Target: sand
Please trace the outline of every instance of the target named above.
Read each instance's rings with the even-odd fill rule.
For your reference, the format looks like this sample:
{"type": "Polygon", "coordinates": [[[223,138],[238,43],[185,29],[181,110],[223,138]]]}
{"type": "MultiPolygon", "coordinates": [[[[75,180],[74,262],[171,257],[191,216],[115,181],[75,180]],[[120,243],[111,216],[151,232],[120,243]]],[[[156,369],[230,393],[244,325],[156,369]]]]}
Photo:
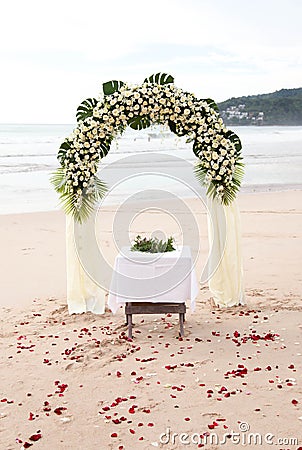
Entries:
{"type": "MultiPolygon", "coordinates": [[[[127,341],[122,310],[114,316],[108,311],[103,317],[86,314],[69,316],[66,308],[65,279],[65,218],[61,212],[51,212],[1,216],[0,224],[1,266],[1,324],[0,449],[21,449],[32,443],[32,449],[105,449],[200,448],[202,442],[210,449],[241,447],[226,437],[227,444],[210,444],[199,440],[205,433],[217,433],[213,439],[223,439],[223,435],[242,431],[238,439],[252,442],[247,448],[272,448],[267,433],[273,434],[273,449],[297,449],[302,446],[302,349],[302,318],[301,314],[302,272],[302,190],[275,193],[240,194],[239,201],[242,217],[242,236],[247,306],[220,311],[211,307],[210,294],[206,286],[201,286],[196,312],[187,314],[185,337],[178,339],[177,316],[135,316],[134,340],[127,341]],[[257,446],[251,433],[259,433],[263,443],[257,446]]],[[[188,200],[189,205],[200,226],[201,251],[200,262],[207,254],[206,216],[197,200],[188,200]]],[[[100,243],[110,260],[114,260],[117,251],[111,238],[110,229],[114,208],[108,207],[100,243]]],[[[151,230],[163,225],[163,217],[154,213],[148,217],[139,217],[132,227],[132,233],[151,230]]],[[[173,224],[166,224],[169,231],[173,224]]]]}

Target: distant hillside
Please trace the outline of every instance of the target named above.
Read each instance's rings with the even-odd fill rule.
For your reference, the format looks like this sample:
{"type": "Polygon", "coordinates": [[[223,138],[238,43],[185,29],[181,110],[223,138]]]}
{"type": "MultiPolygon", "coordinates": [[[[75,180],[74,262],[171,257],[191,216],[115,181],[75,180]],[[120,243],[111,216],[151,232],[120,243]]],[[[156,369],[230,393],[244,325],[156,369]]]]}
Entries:
{"type": "Polygon", "coordinates": [[[298,125],[302,126],[302,87],[295,89],[283,89],[272,93],[260,95],[246,96],[236,98],[232,98],[218,104],[221,115],[227,125],[298,125]]]}

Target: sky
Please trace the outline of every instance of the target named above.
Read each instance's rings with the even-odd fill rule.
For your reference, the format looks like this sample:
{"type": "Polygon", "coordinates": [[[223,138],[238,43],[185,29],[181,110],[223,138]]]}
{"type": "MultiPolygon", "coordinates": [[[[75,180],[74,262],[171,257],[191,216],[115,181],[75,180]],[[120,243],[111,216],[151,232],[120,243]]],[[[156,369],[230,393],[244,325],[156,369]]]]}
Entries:
{"type": "Polygon", "coordinates": [[[148,2],[141,0],[9,0],[1,3],[0,52],[1,60],[0,107],[0,123],[74,123],[77,106],[86,98],[99,96],[104,82],[115,79],[131,83],[140,83],[148,76],[158,72],[170,73],[174,76],[176,85],[195,94],[199,98],[212,98],[218,102],[234,97],[272,92],[284,88],[302,87],[302,0],[153,0],[148,2]]]}

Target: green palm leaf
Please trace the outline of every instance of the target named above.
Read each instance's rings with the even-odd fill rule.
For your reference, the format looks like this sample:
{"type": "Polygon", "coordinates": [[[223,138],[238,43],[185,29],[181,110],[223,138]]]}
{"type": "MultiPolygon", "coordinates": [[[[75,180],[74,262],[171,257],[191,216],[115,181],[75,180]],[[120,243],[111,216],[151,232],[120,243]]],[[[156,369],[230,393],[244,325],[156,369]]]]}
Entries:
{"type": "Polygon", "coordinates": [[[59,196],[60,203],[63,209],[66,214],[71,214],[77,222],[82,223],[89,218],[94,209],[96,202],[103,198],[107,191],[107,185],[95,175],[91,178],[88,188],[83,190],[81,198],[80,204],[77,203],[78,197],[75,192],[70,191],[66,183],[66,176],[63,168],[58,168],[54,174],[52,175],[50,180],[59,196]]]}
{"type": "Polygon", "coordinates": [[[77,109],[76,117],[78,122],[82,120],[84,120],[88,117],[92,116],[94,107],[97,105],[97,99],[93,98],[88,98],[81,103],[77,109]]]}
{"type": "Polygon", "coordinates": [[[60,194],[64,192],[65,192],[65,188],[66,178],[64,169],[61,167],[60,167],[51,175],[50,180],[51,184],[53,185],[55,190],[60,194]]]}
{"type": "Polygon", "coordinates": [[[157,73],[150,76],[143,81],[146,83],[150,83],[162,85],[173,83],[174,83],[174,77],[168,74],[164,73],[157,73]]]}

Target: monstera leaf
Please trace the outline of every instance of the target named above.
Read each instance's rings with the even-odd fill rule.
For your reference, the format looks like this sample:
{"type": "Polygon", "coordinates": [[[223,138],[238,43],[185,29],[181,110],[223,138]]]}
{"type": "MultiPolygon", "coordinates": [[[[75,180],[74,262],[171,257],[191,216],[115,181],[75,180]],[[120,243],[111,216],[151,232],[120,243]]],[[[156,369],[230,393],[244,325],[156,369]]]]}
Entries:
{"type": "Polygon", "coordinates": [[[110,149],[111,142],[113,138],[110,138],[105,141],[101,141],[100,146],[100,154],[101,158],[104,158],[108,153],[110,149]]]}
{"type": "Polygon", "coordinates": [[[188,130],[187,132],[185,129],[180,127],[176,125],[176,123],[172,121],[168,121],[168,125],[170,129],[170,131],[180,137],[185,135],[188,134],[188,130]]]}
{"type": "Polygon", "coordinates": [[[172,121],[169,120],[168,123],[169,128],[172,133],[176,134],[176,123],[172,121]]]}
{"type": "Polygon", "coordinates": [[[76,117],[78,122],[82,120],[84,120],[88,117],[92,116],[94,107],[97,105],[97,99],[93,98],[88,98],[81,103],[77,109],[76,117]]]}
{"type": "Polygon", "coordinates": [[[144,80],[145,83],[152,83],[162,85],[169,84],[174,82],[174,77],[165,73],[156,73],[158,74],[154,74],[144,80]]]}
{"type": "Polygon", "coordinates": [[[66,139],[61,145],[58,152],[57,157],[57,159],[61,162],[62,159],[64,158],[66,151],[70,149],[71,148],[71,144],[66,139]]]}
{"type": "Polygon", "coordinates": [[[201,152],[202,154],[203,146],[200,142],[199,142],[196,140],[195,139],[193,146],[193,151],[196,157],[200,158],[201,152]]]}
{"type": "Polygon", "coordinates": [[[240,139],[233,131],[230,130],[225,133],[225,137],[226,137],[233,143],[238,154],[242,148],[242,145],[240,139]]]}
{"type": "Polygon", "coordinates": [[[217,112],[219,113],[219,109],[216,103],[212,99],[208,98],[208,99],[203,100],[213,109],[217,112]]]}
{"type": "Polygon", "coordinates": [[[119,91],[121,87],[125,85],[125,83],[121,81],[113,80],[105,83],[103,83],[103,92],[105,96],[108,95],[110,95],[117,91],[119,91]]]}
{"type": "Polygon", "coordinates": [[[136,130],[139,130],[147,128],[151,125],[150,119],[146,116],[138,116],[136,117],[130,118],[128,121],[128,125],[132,128],[136,130]]]}

